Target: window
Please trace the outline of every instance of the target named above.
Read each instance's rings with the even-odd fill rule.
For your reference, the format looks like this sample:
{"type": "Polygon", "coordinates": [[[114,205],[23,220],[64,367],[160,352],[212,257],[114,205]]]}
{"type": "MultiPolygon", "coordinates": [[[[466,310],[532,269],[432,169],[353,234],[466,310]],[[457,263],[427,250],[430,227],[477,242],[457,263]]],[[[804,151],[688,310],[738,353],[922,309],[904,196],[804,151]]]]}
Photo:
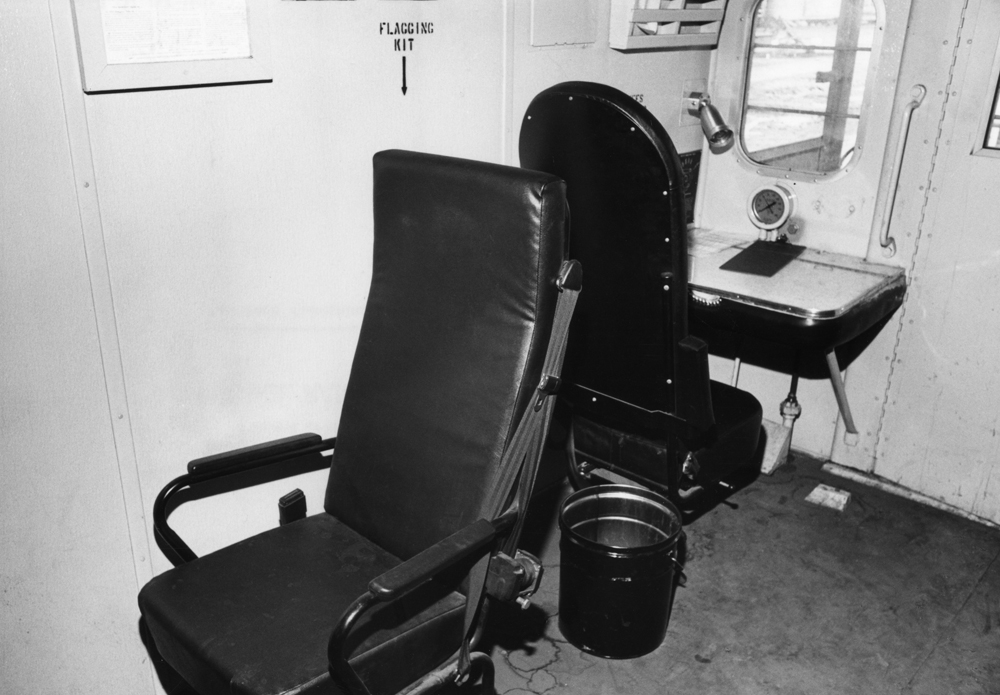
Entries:
{"type": "Polygon", "coordinates": [[[872,0],[761,0],[754,15],[741,133],[744,150],[751,160],[760,164],[814,174],[833,173],[845,167],[855,155],[867,76],[874,63],[872,56],[880,26],[878,13],[872,0]]]}
{"type": "Polygon", "coordinates": [[[988,119],[988,123],[984,147],[988,149],[1000,150],[1000,85],[998,85],[997,92],[993,101],[991,117],[988,119]]]}

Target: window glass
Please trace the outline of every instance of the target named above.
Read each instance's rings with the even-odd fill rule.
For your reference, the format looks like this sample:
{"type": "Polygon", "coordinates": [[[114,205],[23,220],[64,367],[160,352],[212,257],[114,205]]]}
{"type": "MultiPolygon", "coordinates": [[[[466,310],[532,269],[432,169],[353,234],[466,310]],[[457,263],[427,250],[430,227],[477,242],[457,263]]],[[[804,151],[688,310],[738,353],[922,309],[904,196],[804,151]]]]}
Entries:
{"type": "Polygon", "coordinates": [[[1000,85],[998,85],[997,92],[992,105],[992,113],[988,124],[984,146],[989,149],[1000,149],[1000,85]]]}
{"type": "Polygon", "coordinates": [[[741,135],[745,152],[756,163],[809,173],[827,173],[839,170],[850,162],[857,141],[866,78],[873,63],[872,49],[878,27],[874,0],[762,0],[755,11],[741,135]]]}

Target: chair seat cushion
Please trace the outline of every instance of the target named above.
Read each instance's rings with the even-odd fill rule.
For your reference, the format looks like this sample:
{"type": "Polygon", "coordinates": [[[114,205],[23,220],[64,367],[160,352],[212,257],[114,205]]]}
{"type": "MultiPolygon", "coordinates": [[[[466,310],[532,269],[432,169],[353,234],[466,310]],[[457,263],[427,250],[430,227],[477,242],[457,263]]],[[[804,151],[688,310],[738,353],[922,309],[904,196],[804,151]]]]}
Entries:
{"type": "MultiPolygon", "coordinates": [[[[202,695],[224,694],[341,693],[328,674],[327,648],[329,636],[341,613],[367,589],[368,581],[400,563],[398,559],[367,540],[325,512],[266,532],[161,574],[146,585],[139,595],[140,608],[159,653],[202,695]]],[[[394,692],[447,660],[459,648],[465,597],[431,581],[397,602],[378,606],[362,617],[352,634],[352,665],[372,692],[394,692]],[[377,667],[379,651],[391,641],[393,647],[392,668],[377,667]],[[407,648],[409,642],[421,648],[407,648]]]]}

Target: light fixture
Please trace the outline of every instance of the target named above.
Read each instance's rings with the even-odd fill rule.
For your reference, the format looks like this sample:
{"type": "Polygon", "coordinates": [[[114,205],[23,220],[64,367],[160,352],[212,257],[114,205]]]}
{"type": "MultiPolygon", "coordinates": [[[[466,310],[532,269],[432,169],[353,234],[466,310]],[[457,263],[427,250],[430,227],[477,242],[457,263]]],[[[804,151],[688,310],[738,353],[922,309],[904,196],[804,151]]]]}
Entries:
{"type": "Polygon", "coordinates": [[[734,137],[732,129],[726,124],[717,108],[712,104],[709,95],[695,92],[689,95],[685,101],[689,111],[698,115],[703,133],[708,141],[712,153],[720,153],[726,151],[732,145],[734,137]]]}

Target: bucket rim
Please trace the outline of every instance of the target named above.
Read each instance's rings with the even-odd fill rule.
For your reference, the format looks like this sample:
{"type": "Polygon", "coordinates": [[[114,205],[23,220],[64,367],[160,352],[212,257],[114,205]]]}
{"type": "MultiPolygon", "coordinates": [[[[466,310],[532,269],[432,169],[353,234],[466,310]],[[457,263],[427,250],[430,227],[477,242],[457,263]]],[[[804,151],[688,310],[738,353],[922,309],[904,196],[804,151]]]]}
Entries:
{"type": "Polygon", "coordinates": [[[593,549],[608,553],[624,555],[640,555],[645,553],[658,552],[676,545],[683,532],[682,516],[676,506],[658,492],[640,486],[615,483],[591,486],[575,491],[564,500],[560,508],[558,519],[560,527],[564,533],[569,535],[573,541],[593,549]],[[578,533],[565,519],[567,510],[593,497],[598,498],[602,496],[625,497],[629,495],[656,506],[673,518],[673,531],[662,540],[646,545],[626,547],[612,546],[589,539],[578,533]]]}

